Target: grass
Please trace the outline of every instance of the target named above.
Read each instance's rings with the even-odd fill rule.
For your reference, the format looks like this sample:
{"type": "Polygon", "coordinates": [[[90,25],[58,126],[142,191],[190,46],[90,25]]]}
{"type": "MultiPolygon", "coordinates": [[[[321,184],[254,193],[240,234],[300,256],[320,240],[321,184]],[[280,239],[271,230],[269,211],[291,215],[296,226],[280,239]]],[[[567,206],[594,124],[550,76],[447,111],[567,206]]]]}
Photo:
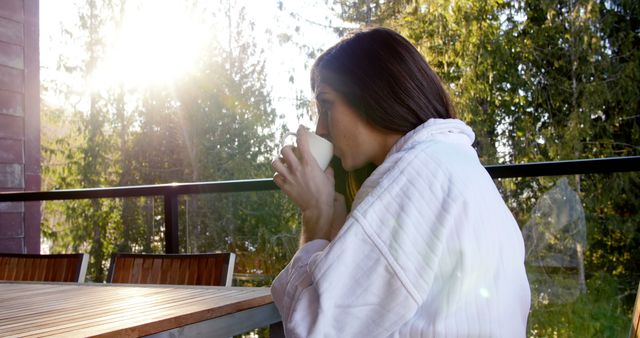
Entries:
{"type": "Polygon", "coordinates": [[[627,337],[631,323],[631,309],[624,305],[619,294],[619,286],[615,278],[605,274],[598,274],[587,280],[587,292],[579,294],[575,300],[562,303],[547,299],[539,292],[535,292],[535,280],[531,279],[532,289],[532,307],[528,324],[528,337],[627,337]]]}

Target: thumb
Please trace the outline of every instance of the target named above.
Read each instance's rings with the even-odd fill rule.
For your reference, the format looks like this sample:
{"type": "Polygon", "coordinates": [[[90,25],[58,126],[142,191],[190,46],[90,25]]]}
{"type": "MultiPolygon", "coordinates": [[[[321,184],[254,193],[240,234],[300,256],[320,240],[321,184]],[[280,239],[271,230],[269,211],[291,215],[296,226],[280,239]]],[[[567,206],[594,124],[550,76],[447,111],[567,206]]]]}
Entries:
{"type": "Polygon", "coordinates": [[[324,172],[326,176],[332,179],[334,178],[334,171],[332,167],[330,166],[328,166],[325,170],[324,172]]]}

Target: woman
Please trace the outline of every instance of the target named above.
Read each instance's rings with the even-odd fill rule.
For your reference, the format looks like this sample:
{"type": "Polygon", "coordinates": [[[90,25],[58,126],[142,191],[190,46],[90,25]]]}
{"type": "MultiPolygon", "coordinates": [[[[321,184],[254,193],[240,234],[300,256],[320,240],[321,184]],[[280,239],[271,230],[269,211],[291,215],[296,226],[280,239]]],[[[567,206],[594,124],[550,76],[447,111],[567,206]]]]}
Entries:
{"type": "Polygon", "coordinates": [[[272,284],[273,299],[281,314],[287,337],[429,337],[452,336],[524,337],[530,301],[530,293],[524,266],[524,246],[519,228],[471,145],[474,139],[473,131],[456,117],[450,99],[440,80],[413,45],[394,31],[381,27],[353,34],[326,51],[316,60],[311,73],[311,85],[317,100],[319,114],[316,132],[334,143],[334,154],[339,157],[345,170],[353,171],[373,163],[377,167],[360,188],[347,216],[343,197],[334,191],[333,172],[330,168],[323,172],[310,154],[307,142],[308,130],[298,129],[298,149],[284,147],[272,165],[276,173],[273,180],[302,210],[301,248],[272,284]]]}

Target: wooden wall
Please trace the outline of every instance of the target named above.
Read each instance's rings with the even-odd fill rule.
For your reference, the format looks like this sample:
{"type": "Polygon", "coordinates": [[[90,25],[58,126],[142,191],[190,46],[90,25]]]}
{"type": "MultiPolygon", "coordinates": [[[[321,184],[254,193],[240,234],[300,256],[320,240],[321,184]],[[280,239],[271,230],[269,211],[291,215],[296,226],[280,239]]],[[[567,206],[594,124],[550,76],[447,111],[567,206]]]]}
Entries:
{"type": "MultiPolygon", "coordinates": [[[[0,0],[0,191],[25,191],[40,190],[40,133],[39,60],[39,0],[0,0]]],[[[0,203],[0,252],[27,253],[40,253],[40,221],[41,217],[40,202],[28,202],[26,203],[0,203]]]]}

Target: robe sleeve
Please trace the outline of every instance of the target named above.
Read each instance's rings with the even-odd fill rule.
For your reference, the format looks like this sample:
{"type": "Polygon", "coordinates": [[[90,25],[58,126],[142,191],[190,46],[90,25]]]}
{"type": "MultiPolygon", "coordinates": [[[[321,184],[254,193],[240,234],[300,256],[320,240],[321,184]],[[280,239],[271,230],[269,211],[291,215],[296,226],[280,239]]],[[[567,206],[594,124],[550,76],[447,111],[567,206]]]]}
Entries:
{"type": "Polygon", "coordinates": [[[287,337],[385,337],[395,331],[412,317],[419,304],[418,297],[394,262],[388,259],[389,255],[384,253],[385,248],[378,243],[374,234],[370,233],[359,223],[363,220],[356,216],[350,217],[340,233],[333,242],[318,240],[307,243],[298,251],[288,266],[281,272],[272,285],[272,293],[274,301],[280,312],[287,337]]]}

